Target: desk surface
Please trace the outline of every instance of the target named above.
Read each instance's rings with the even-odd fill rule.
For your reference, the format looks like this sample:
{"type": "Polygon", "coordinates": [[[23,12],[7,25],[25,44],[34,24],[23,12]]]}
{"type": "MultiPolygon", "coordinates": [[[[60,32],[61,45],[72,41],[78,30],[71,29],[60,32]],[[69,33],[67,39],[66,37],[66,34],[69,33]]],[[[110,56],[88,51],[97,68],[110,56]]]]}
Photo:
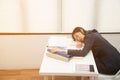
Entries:
{"type": "Polygon", "coordinates": [[[50,75],[65,76],[97,76],[98,75],[98,71],[94,60],[93,55],[91,51],[84,57],[74,57],[68,62],[61,61],[50,57],[46,56],[46,49],[43,57],[42,63],[40,67],[39,73],[41,74],[39,75],[50,75]],[[88,72],[90,71],[85,72],[87,71],[76,72],[75,70],[75,66],[76,64],[80,64],[93,65],[94,67],[94,72],[88,72]]]}

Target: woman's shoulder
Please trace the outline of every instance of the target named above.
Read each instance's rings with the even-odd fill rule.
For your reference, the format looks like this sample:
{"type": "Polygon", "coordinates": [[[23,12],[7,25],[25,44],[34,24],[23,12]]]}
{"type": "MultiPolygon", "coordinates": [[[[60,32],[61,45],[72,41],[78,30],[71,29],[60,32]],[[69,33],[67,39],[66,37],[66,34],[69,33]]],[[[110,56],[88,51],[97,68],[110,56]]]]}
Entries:
{"type": "Polygon", "coordinates": [[[96,33],[99,34],[99,32],[95,29],[91,29],[93,30],[88,30],[86,33],[86,35],[90,35],[89,34],[91,35],[95,33],[96,35],[96,33]]]}
{"type": "Polygon", "coordinates": [[[93,30],[88,30],[89,33],[92,33],[99,32],[95,29],[91,29],[93,30]]]}
{"type": "Polygon", "coordinates": [[[87,31],[86,36],[87,38],[91,38],[94,39],[100,36],[100,33],[95,29],[87,31]]]}

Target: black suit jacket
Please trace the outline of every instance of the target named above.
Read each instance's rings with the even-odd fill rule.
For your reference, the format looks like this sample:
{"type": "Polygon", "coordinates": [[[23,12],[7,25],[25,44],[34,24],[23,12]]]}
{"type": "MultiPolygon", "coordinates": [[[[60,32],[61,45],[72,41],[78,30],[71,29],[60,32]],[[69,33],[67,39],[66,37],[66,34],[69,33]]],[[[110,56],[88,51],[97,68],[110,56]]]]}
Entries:
{"type": "Polygon", "coordinates": [[[85,43],[85,45],[83,49],[81,50],[74,50],[70,49],[68,50],[68,54],[74,56],[86,56],[89,51],[92,50],[96,64],[99,72],[105,74],[115,74],[120,68],[120,54],[115,47],[110,44],[105,38],[100,35],[102,34],[100,34],[96,31],[87,31],[85,37],[84,45],[85,43]]]}

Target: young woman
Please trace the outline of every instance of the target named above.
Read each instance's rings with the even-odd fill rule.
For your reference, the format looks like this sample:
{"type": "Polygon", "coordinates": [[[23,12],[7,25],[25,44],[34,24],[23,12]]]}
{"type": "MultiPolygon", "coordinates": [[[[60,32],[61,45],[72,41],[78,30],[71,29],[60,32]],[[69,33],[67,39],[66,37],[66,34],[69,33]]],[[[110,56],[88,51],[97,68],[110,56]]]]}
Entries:
{"type": "Polygon", "coordinates": [[[110,44],[106,39],[102,37],[100,33],[96,32],[98,31],[94,29],[93,30],[89,30],[87,31],[81,27],[77,27],[73,30],[72,35],[73,40],[77,42],[77,47],[82,47],[83,43],[84,44],[84,48],[81,50],[76,50],[68,49],[67,51],[63,51],[57,48],[54,48],[50,51],[53,53],[55,53],[57,51],[67,52],[67,54],[74,56],[86,56],[89,51],[92,50],[94,57],[98,70],[99,73],[106,74],[116,74],[116,73],[120,68],[120,54],[115,47],[110,44]]]}

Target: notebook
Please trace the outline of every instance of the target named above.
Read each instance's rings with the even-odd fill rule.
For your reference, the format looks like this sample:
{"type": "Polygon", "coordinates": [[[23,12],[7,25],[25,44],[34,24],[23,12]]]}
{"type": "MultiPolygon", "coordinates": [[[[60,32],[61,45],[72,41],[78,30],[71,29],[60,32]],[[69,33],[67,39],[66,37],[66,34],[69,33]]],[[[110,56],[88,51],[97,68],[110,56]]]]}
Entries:
{"type": "MultiPolygon", "coordinates": [[[[52,53],[50,52],[51,48],[50,49],[48,46],[46,55],[52,58],[63,61],[67,61],[66,62],[70,60],[72,56],[61,52],[52,53]]],[[[64,50],[65,48],[64,47],[56,46],[56,47],[64,50]]]]}

